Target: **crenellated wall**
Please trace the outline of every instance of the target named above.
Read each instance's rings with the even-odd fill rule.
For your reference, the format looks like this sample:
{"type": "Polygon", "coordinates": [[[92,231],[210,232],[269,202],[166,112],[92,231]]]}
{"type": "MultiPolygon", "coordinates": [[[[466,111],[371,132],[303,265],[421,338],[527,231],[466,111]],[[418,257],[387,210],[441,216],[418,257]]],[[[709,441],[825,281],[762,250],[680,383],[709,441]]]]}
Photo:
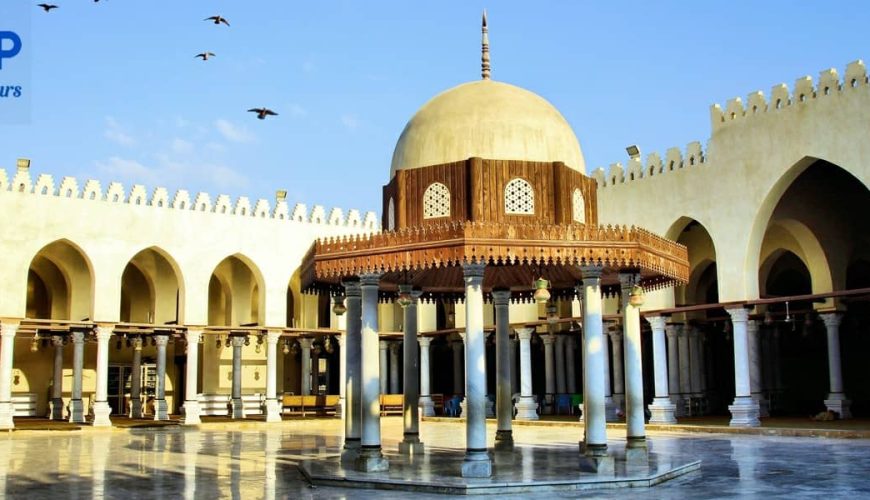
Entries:
{"type": "Polygon", "coordinates": [[[103,190],[100,181],[91,179],[86,180],[82,189],[77,178],[64,176],[57,188],[53,175],[40,174],[34,183],[30,171],[30,160],[19,159],[17,170],[11,182],[5,169],[0,168],[0,192],[9,191],[28,194],[142,206],[148,206],[158,209],[188,210],[225,215],[243,216],[346,227],[372,231],[379,230],[378,216],[372,211],[367,212],[363,218],[359,210],[350,209],[345,217],[342,208],[333,208],[327,217],[324,206],[315,205],[309,214],[306,204],[296,203],[292,210],[280,192],[273,209],[268,200],[258,199],[252,208],[250,199],[244,196],[239,197],[234,204],[229,196],[224,194],[218,195],[213,202],[210,193],[200,192],[192,199],[188,190],[180,189],[170,199],[168,190],[163,187],[154,188],[149,199],[146,186],[134,184],[128,193],[122,183],[112,182],[103,190]]]}
{"type": "MultiPolygon", "coordinates": [[[[710,110],[712,133],[704,148],[700,142],[691,142],[684,150],[669,148],[663,157],[657,153],[648,154],[644,163],[639,158],[612,165],[609,171],[599,168],[592,175],[598,181],[599,218],[601,223],[635,224],[675,240],[688,223],[695,220],[709,232],[714,245],[718,272],[719,296],[721,301],[751,299],[759,297],[759,264],[764,237],[773,220],[773,212],[784,192],[801,173],[820,159],[837,166],[853,176],[865,186],[870,186],[870,96],[866,66],[859,60],[848,65],[842,78],[834,68],[822,71],[816,83],[809,77],[798,78],[792,90],[784,84],[774,86],[768,97],[761,92],[750,93],[745,100],[734,97],[725,106],[713,105],[710,110]]],[[[819,281],[840,290],[844,285],[838,277],[843,275],[852,251],[847,242],[854,239],[839,237],[802,243],[808,247],[821,245],[830,262],[829,277],[819,281]],[[830,256],[845,255],[841,262],[830,256]]],[[[673,302],[672,296],[648,304],[673,302]]],[[[831,291],[818,288],[814,282],[814,292],[831,291]]]]}

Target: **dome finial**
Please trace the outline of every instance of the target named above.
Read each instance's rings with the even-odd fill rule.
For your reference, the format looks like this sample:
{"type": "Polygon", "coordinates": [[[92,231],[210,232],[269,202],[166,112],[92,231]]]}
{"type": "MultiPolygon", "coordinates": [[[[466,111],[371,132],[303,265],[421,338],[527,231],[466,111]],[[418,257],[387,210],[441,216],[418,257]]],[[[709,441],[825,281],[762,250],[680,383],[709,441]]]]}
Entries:
{"type": "Polygon", "coordinates": [[[489,80],[491,71],[490,64],[489,45],[487,21],[486,11],[484,8],[482,18],[482,71],[481,75],[483,80],[489,80]]]}

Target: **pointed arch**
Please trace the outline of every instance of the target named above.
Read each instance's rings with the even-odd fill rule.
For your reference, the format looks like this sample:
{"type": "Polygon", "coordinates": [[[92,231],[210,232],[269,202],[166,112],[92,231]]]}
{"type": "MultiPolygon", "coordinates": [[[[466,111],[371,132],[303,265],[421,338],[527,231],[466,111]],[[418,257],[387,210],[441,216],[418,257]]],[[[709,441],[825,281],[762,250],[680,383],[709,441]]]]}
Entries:
{"type": "Polygon", "coordinates": [[[121,320],[125,321],[161,324],[173,322],[183,323],[184,299],[184,280],[180,266],[170,253],[158,246],[151,246],[136,253],[129,260],[122,275],[121,298],[121,320]],[[144,284],[148,286],[148,293],[139,288],[144,284]]]}
{"type": "Polygon", "coordinates": [[[80,246],[71,240],[63,238],[47,244],[34,254],[29,266],[26,292],[26,311],[28,316],[33,315],[42,319],[79,320],[92,317],[94,300],[94,274],[92,260],[80,246]]]}
{"type": "Polygon", "coordinates": [[[264,324],[265,306],[265,282],[262,272],[252,259],[242,253],[236,253],[221,260],[215,267],[209,283],[209,301],[208,308],[209,323],[222,326],[236,326],[253,323],[264,324]]]}

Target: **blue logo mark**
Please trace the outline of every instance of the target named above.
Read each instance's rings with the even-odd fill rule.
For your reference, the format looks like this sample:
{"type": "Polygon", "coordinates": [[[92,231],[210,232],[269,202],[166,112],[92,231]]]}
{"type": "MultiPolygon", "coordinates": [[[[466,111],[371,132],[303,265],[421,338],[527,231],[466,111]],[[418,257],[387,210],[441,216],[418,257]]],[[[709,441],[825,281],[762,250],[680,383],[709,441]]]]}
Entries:
{"type": "Polygon", "coordinates": [[[0,69],[2,69],[2,63],[4,58],[9,59],[16,56],[20,52],[22,44],[19,36],[15,32],[9,31],[0,31],[0,69]],[[3,49],[5,40],[11,41],[11,48],[7,49],[3,49]]]}

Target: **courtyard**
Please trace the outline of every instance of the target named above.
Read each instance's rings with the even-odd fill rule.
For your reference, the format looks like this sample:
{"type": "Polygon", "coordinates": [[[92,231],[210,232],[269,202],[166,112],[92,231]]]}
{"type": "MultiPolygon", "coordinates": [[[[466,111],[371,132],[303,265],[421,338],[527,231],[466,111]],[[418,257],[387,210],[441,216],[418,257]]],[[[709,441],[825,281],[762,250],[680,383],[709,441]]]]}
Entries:
{"type": "MultiPolygon", "coordinates": [[[[172,426],[105,430],[88,428],[81,431],[14,431],[0,438],[0,491],[5,498],[303,498],[407,498],[411,493],[317,486],[312,488],[297,466],[304,461],[338,455],[342,441],[342,422],[338,419],[289,420],[278,424],[223,422],[207,423],[196,429],[172,426]]],[[[632,489],[630,495],[643,498],[806,497],[854,498],[870,494],[870,440],[725,434],[649,432],[649,450],[681,460],[701,460],[701,469],[648,489],[632,489]]],[[[534,456],[536,469],[541,456],[558,451],[576,450],[582,427],[549,425],[521,425],[514,428],[515,456],[534,456]]],[[[429,452],[464,454],[464,422],[422,421],[420,434],[429,452]]],[[[401,417],[383,418],[383,442],[386,455],[392,458],[402,437],[401,417]]],[[[567,498],[585,495],[603,498],[627,495],[625,490],[528,493],[507,496],[517,498],[553,496],[567,498]]],[[[609,446],[617,448],[625,434],[618,429],[608,428],[609,446]]],[[[413,494],[418,498],[445,498],[444,494],[413,494]]],[[[488,435],[491,442],[495,423],[489,422],[488,435]]],[[[429,469],[424,457],[420,471],[429,469]]]]}

